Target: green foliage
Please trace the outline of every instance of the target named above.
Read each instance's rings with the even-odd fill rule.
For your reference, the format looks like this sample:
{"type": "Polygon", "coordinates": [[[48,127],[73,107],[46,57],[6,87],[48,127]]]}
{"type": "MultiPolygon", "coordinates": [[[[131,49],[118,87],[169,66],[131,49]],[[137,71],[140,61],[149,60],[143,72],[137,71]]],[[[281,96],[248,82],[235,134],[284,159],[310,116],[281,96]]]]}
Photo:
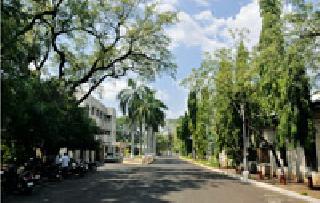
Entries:
{"type": "Polygon", "coordinates": [[[1,1],[1,7],[3,12],[1,26],[4,32],[1,37],[2,59],[1,63],[5,73],[11,73],[15,71],[25,74],[29,73],[26,64],[33,63],[38,73],[59,78],[71,95],[84,83],[91,81],[93,84],[89,90],[79,102],[85,98],[108,77],[118,78],[125,75],[130,71],[148,79],[154,79],[157,74],[166,73],[175,76],[176,66],[169,48],[170,41],[163,28],[176,22],[176,14],[172,12],[164,12],[160,13],[156,11],[156,4],[134,0],[80,1],[75,0],[39,1],[14,1],[1,1]],[[13,61],[16,67],[11,66],[13,61]]]}
{"type": "Polygon", "coordinates": [[[190,116],[191,124],[191,129],[194,130],[196,129],[197,117],[197,96],[196,91],[192,91],[189,93],[188,102],[188,111],[190,116]]]}
{"type": "Polygon", "coordinates": [[[196,103],[198,104],[197,119],[196,128],[192,135],[194,146],[196,153],[197,158],[202,159],[204,159],[206,154],[207,154],[208,145],[208,141],[209,121],[209,95],[208,88],[203,88],[200,93],[200,98],[198,102],[196,103]]]}
{"type": "Polygon", "coordinates": [[[257,63],[259,75],[259,95],[260,99],[259,100],[261,107],[262,112],[260,112],[270,118],[270,115],[275,114],[276,111],[280,109],[280,99],[281,89],[279,85],[279,81],[282,77],[282,72],[284,69],[283,59],[284,57],[284,40],[282,31],[281,10],[280,8],[281,6],[280,0],[275,0],[271,1],[265,0],[260,0],[260,11],[262,19],[262,29],[260,35],[260,39],[258,47],[258,52],[257,63]]]}
{"type": "Polygon", "coordinates": [[[165,104],[160,100],[155,98],[155,91],[145,85],[137,85],[133,79],[129,79],[128,84],[129,88],[121,90],[117,97],[120,102],[120,107],[124,115],[128,114],[129,124],[132,128],[131,129],[135,130],[133,126],[138,125],[140,128],[140,146],[142,150],[142,140],[144,132],[149,126],[152,130],[152,134],[154,132],[158,132],[160,126],[164,126],[165,116],[165,112],[164,112],[167,108],[165,104]]]}
{"type": "MultiPolygon", "coordinates": [[[[200,68],[192,70],[192,73],[181,83],[190,89],[188,101],[188,114],[191,124],[189,124],[193,140],[193,146],[196,150],[196,155],[202,158],[208,141],[214,143],[213,148],[215,154],[223,150],[238,164],[241,160],[243,146],[242,133],[242,119],[240,115],[240,106],[244,106],[246,134],[250,136],[254,134],[256,143],[251,143],[251,146],[257,146],[262,141],[261,130],[265,127],[272,127],[276,129],[277,142],[275,147],[289,147],[298,143],[302,144],[308,152],[314,144],[314,131],[310,107],[310,90],[312,84],[308,72],[319,70],[319,42],[317,38],[319,34],[319,11],[308,2],[297,0],[293,2],[293,12],[283,15],[280,0],[259,0],[262,20],[262,29],[259,43],[250,54],[242,41],[244,35],[240,35],[241,40],[235,48],[218,50],[213,53],[206,53],[200,68]],[[205,133],[205,128],[209,128],[209,133],[205,133]]],[[[176,131],[181,133],[181,125],[176,131]]]]}
{"type": "Polygon", "coordinates": [[[124,116],[120,117],[117,117],[116,120],[116,138],[118,142],[127,142],[131,140],[131,136],[129,134],[129,128],[130,126],[128,124],[128,117],[124,116]]]}
{"type": "Polygon", "coordinates": [[[157,145],[156,143],[157,147],[157,152],[160,152],[170,150],[169,148],[170,144],[170,141],[168,136],[163,134],[157,134],[156,139],[157,145]]]}
{"type": "Polygon", "coordinates": [[[183,156],[187,156],[189,152],[190,154],[191,152],[191,139],[190,141],[191,133],[189,125],[190,127],[190,120],[188,115],[186,111],[185,114],[185,115],[180,118],[180,121],[176,129],[177,137],[180,142],[180,144],[179,153],[183,156]]]}
{"type": "Polygon", "coordinates": [[[2,88],[3,98],[1,115],[2,119],[2,143],[11,149],[17,157],[18,161],[22,161],[32,156],[34,147],[40,147],[45,150],[48,154],[55,153],[62,147],[86,149],[95,149],[96,144],[94,140],[94,135],[97,131],[95,124],[92,120],[88,118],[88,112],[84,109],[78,107],[75,98],[70,98],[66,92],[61,87],[59,81],[55,80],[46,81],[42,81],[37,77],[31,77],[22,81],[9,78],[2,81],[2,88]]]}
{"type": "MultiPolygon", "coordinates": [[[[176,69],[172,55],[169,49],[170,40],[163,31],[165,27],[174,23],[176,19],[176,14],[171,12],[160,13],[156,11],[156,4],[132,0],[82,1],[69,0],[45,1],[1,1],[1,31],[1,83],[3,101],[1,105],[3,144],[15,154],[23,156],[29,156],[35,146],[40,146],[51,152],[56,151],[59,147],[80,148],[93,148],[96,144],[92,136],[97,130],[94,123],[89,119],[86,110],[77,106],[108,77],[118,78],[125,75],[130,71],[146,79],[154,79],[157,74],[168,73],[173,77],[176,69]],[[76,100],[73,96],[83,83],[91,81],[91,85],[89,90],[80,100],[76,100]]],[[[145,117],[156,132],[158,125],[163,125],[165,105],[155,98],[151,106],[153,113],[145,117]]],[[[128,114],[136,114],[135,111],[128,114]]]]}
{"type": "MultiPolygon", "coordinates": [[[[240,156],[240,148],[242,145],[241,139],[242,141],[241,119],[238,110],[240,103],[244,102],[246,98],[245,98],[243,93],[246,90],[240,85],[244,83],[240,80],[238,82],[231,78],[236,78],[240,79],[242,77],[241,73],[244,73],[244,67],[240,67],[234,68],[234,63],[231,58],[230,51],[226,50],[221,50],[217,55],[217,69],[214,80],[215,91],[213,97],[214,117],[213,124],[217,138],[216,146],[220,150],[224,149],[229,156],[235,159],[239,160],[240,156]],[[237,77],[233,77],[234,73],[238,73],[237,77]]],[[[238,60],[237,65],[244,63],[247,59],[240,59],[243,61],[238,60]]],[[[238,56],[247,56],[246,54],[238,53],[238,56]]],[[[244,51],[244,47],[242,50],[244,51]]]]}

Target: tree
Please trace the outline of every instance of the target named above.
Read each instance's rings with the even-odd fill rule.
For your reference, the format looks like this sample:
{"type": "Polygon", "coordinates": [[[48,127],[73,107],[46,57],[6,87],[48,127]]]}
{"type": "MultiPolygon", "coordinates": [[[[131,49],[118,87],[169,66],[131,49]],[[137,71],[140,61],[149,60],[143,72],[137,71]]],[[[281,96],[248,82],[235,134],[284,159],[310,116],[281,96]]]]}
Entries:
{"type": "Polygon", "coordinates": [[[59,85],[59,81],[54,80],[46,81],[41,81],[36,77],[32,77],[24,81],[18,81],[8,80],[2,84],[2,109],[1,114],[2,140],[2,144],[6,145],[17,159],[18,162],[23,162],[34,155],[34,147],[39,147],[45,150],[46,154],[52,155],[58,152],[60,147],[64,147],[80,149],[95,149],[96,143],[94,140],[94,135],[98,131],[94,122],[88,118],[88,112],[84,109],[78,107],[75,98],[70,98],[59,85]]]}
{"type": "Polygon", "coordinates": [[[281,79],[284,67],[283,61],[284,53],[284,41],[282,29],[283,25],[281,19],[281,2],[278,0],[269,1],[267,0],[262,0],[259,2],[260,6],[260,11],[262,19],[262,29],[260,34],[260,38],[258,48],[258,53],[257,63],[259,75],[259,100],[261,107],[262,114],[266,115],[270,120],[272,115],[273,115],[281,108],[279,99],[281,94],[281,89],[279,85],[279,79],[281,79]]]}
{"type": "Polygon", "coordinates": [[[128,133],[129,131],[128,119],[127,116],[121,116],[123,117],[118,117],[116,120],[116,137],[117,141],[122,142],[128,142],[132,139],[131,138],[128,133]]]}
{"type": "Polygon", "coordinates": [[[147,130],[147,142],[149,147],[149,152],[153,152],[150,150],[155,150],[155,146],[153,146],[155,139],[155,132],[158,132],[160,126],[164,126],[165,118],[165,110],[167,110],[167,106],[160,100],[155,98],[155,91],[150,91],[144,96],[146,96],[140,106],[141,108],[146,110],[145,117],[146,124],[147,130]]]}
{"type": "Polygon", "coordinates": [[[5,73],[11,73],[17,70],[24,70],[19,73],[27,74],[28,70],[27,64],[33,63],[38,74],[57,76],[71,95],[84,83],[91,82],[90,88],[78,102],[79,104],[108,77],[116,78],[125,75],[129,70],[150,79],[162,71],[174,75],[176,66],[173,62],[172,56],[168,48],[170,41],[164,32],[164,27],[171,24],[175,21],[175,13],[169,12],[160,13],[156,11],[156,4],[145,3],[139,0],[124,0],[92,1],[58,0],[56,1],[32,1],[28,2],[10,1],[1,1],[3,16],[2,29],[7,31],[2,36],[2,66],[5,73]],[[19,61],[22,66],[16,67],[9,64],[19,61]],[[23,53],[21,56],[17,57],[17,53],[23,53]]]}
{"type": "MultiPolygon", "coordinates": [[[[142,151],[142,140],[146,128],[149,131],[147,137],[148,135],[150,140],[153,136],[153,132],[157,132],[159,126],[164,125],[165,114],[164,112],[167,108],[164,103],[159,100],[155,98],[155,91],[145,85],[137,85],[136,82],[129,78],[128,83],[129,88],[123,90],[119,93],[118,98],[120,101],[120,106],[124,114],[128,113],[128,117],[130,120],[131,124],[138,124],[140,129],[140,154],[142,151]]],[[[149,145],[148,138],[146,138],[149,145]]]]}
{"type": "Polygon", "coordinates": [[[6,101],[1,103],[3,109],[8,109],[2,112],[2,129],[7,146],[11,147],[14,140],[20,146],[21,154],[28,154],[34,146],[40,144],[54,150],[61,146],[80,147],[86,147],[93,145],[93,133],[97,130],[91,120],[83,117],[85,111],[77,106],[108,77],[120,77],[130,71],[148,79],[153,79],[158,73],[167,73],[174,75],[176,67],[168,47],[170,41],[164,32],[164,27],[171,24],[175,21],[175,13],[168,12],[162,13],[156,12],[156,4],[145,3],[139,0],[77,1],[72,0],[40,1],[13,1],[1,1],[2,18],[1,23],[1,70],[2,98],[6,101]],[[89,89],[80,100],[75,101],[74,94],[82,85],[88,82],[92,83],[89,89]],[[12,109],[16,109],[17,115],[12,109]]]}
{"type": "Polygon", "coordinates": [[[270,2],[261,0],[260,5],[263,21],[263,28],[260,36],[258,64],[261,76],[259,82],[261,92],[260,99],[262,110],[269,111],[269,124],[270,126],[271,111],[276,116],[277,120],[275,124],[277,131],[277,147],[285,147],[287,142],[304,144],[309,139],[310,125],[310,95],[310,82],[307,73],[307,67],[313,67],[312,59],[316,51],[312,47],[316,42],[313,36],[317,31],[312,28],[313,24],[309,26],[305,25],[306,21],[317,24],[317,14],[312,12],[312,6],[307,4],[303,1],[294,1],[295,11],[287,16],[287,20],[283,21],[281,17],[280,1],[276,1],[270,2]],[[288,35],[284,38],[283,30],[290,25],[292,28],[287,28],[288,35]],[[299,29],[305,31],[298,32],[299,29]],[[268,103],[272,105],[265,105],[268,103]]]}
{"type": "Polygon", "coordinates": [[[190,91],[188,98],[188,109],[189,115],[191,122],[191,127],[192,131],[195,131],[196,127],[197,119],[197,95],[195,89],[194,91],[190,91]]]}
{"type": "Polygon", "coordinates": [[[200,68],[194,71],[183,83],[189,85],[193,95],[196,105],[191,105],[191,95],[188,99],[189,109],[196,109],[195,128],[193,135],[193,140],[197,156],[203,158],[207,152],[208,142],[214,143],[214,152],[224,149],[228,155],[238,163],[241,161],[242,135],[242,120],[240,116],[240,107],[242,103],[246,108],[245,110],[247,115],[246,124],[247,128],[250,126],[253,131],[257,123],[256,115],[258,111],[257,104],[256,86],[254,79],[256,76],[255,70],[251,67],[249,55],[242,40],[238,43],[234,57],[230,49],[223,49],[211,54],[206,54],[200,68]]]}
{"type": "Polygon", "coordinates": [[[169,150],[170,142],[168,135],[157,133],[156,140],[157,144],[156,151],[157,153],[169,150]]]}
{"type": "Polygon", "coordinates": [[[190,120],[188,115],[186,111],[184,115],[184,116],[181,117],[180,120],[179,124],[178,124],[176,129],[177,137],[178,138],[180,143],[179,152],[181,155],[186,156],[190,153],[192,152],[192,148],[191,137],[192,135],[190,129],[190,124],[189,126],[190,120]]]}
{"type": "Polygon", "coordinates": [[[201,159],[205,159],[207,154],[208,144],[208,138],[209,124],[210,126],[209,119],[209,95],[208,88],[203,88],[199,94],[199,99],[197,103],[198,105],[196,117],[197,117],[196,128],[194,132],[193,133],[193,140],[194,146],[196,153],[197,158],[201,159]]]}
{"type": "Polygon", "coordinates": [[[214,121],[213,121],[215,132],[217,136],[217,144],[220,150],[224,149],[226,153],[229,157],[234,159],[238,163],[239,163],[241,156],[242,137],[240,133],[241,133],[241,119],[236,107],[240,103],[235,103],[234,84],[234,80],[232,80],[234,73],[234,63],[231,58],[230,50],[221,50],[217,55],[217,71],[215,76],[214,81],[215,92],[213,96],[214,114],[214,121]]]}
{"type": "MultiPolygon", "coordinates": [[[[141,154],[142,146],[142,137],[143,133],[142,128],[142,123],[145,122],[140,119],[140,120],[137,119],[136,115],[136,111],[141,99],[142,99],[142,95],[146,93],[144,93],[146,87],[144,86],[138,86],[134,80],[129,78],[128,83],[128,88],[121,90],[119,94],[118,93],[117,98],[120,102],[120,107],[124,115],[128,114],[129,123],[131,130],[131,134],[134,135],[135,127],[137,123],[138,120],[139,122],[140,132],[140,152],[141,154]]],[[[131,141],[133,145],[134,143],[134,137],[131,141]]]]}

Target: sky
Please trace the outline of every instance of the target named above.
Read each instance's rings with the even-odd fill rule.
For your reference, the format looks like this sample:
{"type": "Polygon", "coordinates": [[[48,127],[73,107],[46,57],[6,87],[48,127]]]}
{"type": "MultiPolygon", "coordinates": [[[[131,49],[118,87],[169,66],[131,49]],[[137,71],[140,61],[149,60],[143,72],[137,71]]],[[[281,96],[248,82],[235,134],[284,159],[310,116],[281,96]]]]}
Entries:
{"type": "MultiPolygon", "coordinates": [[[[187,106],[187,102],[188,90],[180,85],[180,81],[186,77],[191,73],[192,68],[198,68],[201,63],[202,57],[205,52],[212,52],[217,49],[223,47],[230,47],[234,42],[230,36],[229,30],[237,30],[246,29],[250,32],[246,35],[245,42],[250,50],[258,41],[261,28],[261,21],[258,4],[256,0],[160,0],[161,4],[157,7],[158,11],[177,11],[179,22],[165,30],[167,34],[172,40],[172,44],[170,48],[176,60],[178,68],[175,80],[166,75],[157,77],[155,81],[149,85],[157,90],[157,97],[163,101],[168,107],[167,118],[177,118],[185,113],[187,106]]],[[[119,101],[116,100],[116,96],[121,89],[125,88],[127,83],[125,78],[120,79],[112,79],[105,83],[101,88],[102,95],[99,99],[107,106],[117,108],[117,116],[123,115],[119,110],[119,101]]]]}

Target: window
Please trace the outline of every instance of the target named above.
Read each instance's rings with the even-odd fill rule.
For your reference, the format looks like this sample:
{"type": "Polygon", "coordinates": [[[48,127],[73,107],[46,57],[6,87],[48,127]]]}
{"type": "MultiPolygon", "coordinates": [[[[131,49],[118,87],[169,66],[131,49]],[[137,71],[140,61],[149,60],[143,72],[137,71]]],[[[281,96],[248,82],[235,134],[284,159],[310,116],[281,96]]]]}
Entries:
{"type": "Polygon", "coordinates": [[[111,121],[112,116],[110,115],[104,114],[104,118],[103,116],[104,120],[104,121],[108,122],[112,122],[111,121]]]}
{"type": "Polygon", "coordinates": [[[94,115],[94,111],[95,111],[94,107],[91,107],[91,115],[94,115]]]}
{"type": "Polygon", "coordinates": [[[112,115],[111,117],[111,115],[107,115],[107,122],[111,122],[112,115]]]}
{"type": "Polygon", "coordinates": [[[110,131],[106,131],[106,135],[110,135],[111,132],[110,131]]]}
{"type": "Polygon", "coordinates": [[[100,117],[102,120],[103,115],[102,111],[100,111],[100,117]]]}
{"type": "Polygon", "coordinates": [[[96,112],[96,116],[99,116],[99,109],[97,109],[96,112]]]}

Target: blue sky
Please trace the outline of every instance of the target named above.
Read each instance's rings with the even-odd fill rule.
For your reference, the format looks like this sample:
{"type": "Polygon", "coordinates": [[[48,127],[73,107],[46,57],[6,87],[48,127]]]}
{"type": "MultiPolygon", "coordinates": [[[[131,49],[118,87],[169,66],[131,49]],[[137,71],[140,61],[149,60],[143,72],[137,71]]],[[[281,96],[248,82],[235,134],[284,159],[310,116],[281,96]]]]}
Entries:
{"type": "MultiPolygon", "coordinates": [[[[255,0],[162,0],[158,8],[159,12],[166,11],[178,11],[179,22],[175,25],[167,28],[166,32],[172,38],[172,45],[171,50],[175,57],[178,68],[176,81],[167,76],[158,77],[155,82],[149,84],[157,90],[157,96],[165,102],[169,109],[167,113],[167,118],[176,118],[183,114],[186,109],[186,103],[188,91],[179,85],[181,79],[185,78],[189,74],[193,68],[199,68],[203,54],[206,51],[213,51],[218,48],[231,46],[233,42],[229,34],[229,29],[233,30],[247,28],[250,32],[247,37],[246,43],[249,48],[253,47],[257,43],[261,27],[261,20],[259,16],[259,8],[255,0]]],[[[116,100],[116,95],[121,89],[126,87],[126,79],[108,81],[104,86],[102,101],[108,106],[116,107],[118,109],[119,104],[116,100]]],[[[122,114],[118,111],[118,116],[122,114]]]]}

